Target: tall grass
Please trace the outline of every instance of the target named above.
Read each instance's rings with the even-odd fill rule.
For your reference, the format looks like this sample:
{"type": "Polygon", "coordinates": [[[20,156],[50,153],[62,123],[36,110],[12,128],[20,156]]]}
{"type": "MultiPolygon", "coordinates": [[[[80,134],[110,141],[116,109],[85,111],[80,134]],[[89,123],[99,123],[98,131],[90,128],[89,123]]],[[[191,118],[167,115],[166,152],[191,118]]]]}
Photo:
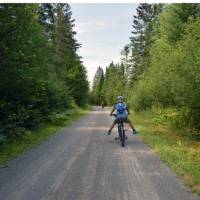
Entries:
{"type": "Polygon", "coordinates": [[[197,138],[191,137],[190,129],[178,129],[171,125],[170,121],[168,118],[170,115],[174,116],[174,113],[167,110],[157,110],[152,111],[136,113],[132,117],[134,121],[136,128],[140,131],[145,142],[150,145],[154,152],[158,153],[161,159],[169,165],[172,169],[178,176],[182,177],[186,184],[192,188],[192,190],[200,195],[200,142],[195,139],[197,138]],[[168,113],[169,116],[163,117],[165,115],[161,113],[168,113]],[[158,111],[161,112],[158,115],[158,111]]]}

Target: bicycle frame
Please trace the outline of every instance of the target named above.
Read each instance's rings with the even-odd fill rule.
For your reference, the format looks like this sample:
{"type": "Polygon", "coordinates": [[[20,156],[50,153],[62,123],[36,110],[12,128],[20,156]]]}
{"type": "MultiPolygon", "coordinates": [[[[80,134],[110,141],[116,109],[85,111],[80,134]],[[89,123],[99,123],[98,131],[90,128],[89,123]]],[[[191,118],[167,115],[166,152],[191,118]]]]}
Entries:
{"type": "MultiPolygon", "coordinates": [[[[123,120],[120,120],[118,123],[118,131],[121,143],[121,146],[124,147],[125,145],[125,135],[124,124],[123,120]]],[[[112,117],[113,115],[116,119],[117,115],[116,114],[112,114],[112,117]]]]}
{"type": "Polygon", "coordinates": [[[118,124],[118,131],[121,143],[121,146],[124,147],[125,145],[125,134],[124,125],[123,121],[120,121],[118,124]]]}

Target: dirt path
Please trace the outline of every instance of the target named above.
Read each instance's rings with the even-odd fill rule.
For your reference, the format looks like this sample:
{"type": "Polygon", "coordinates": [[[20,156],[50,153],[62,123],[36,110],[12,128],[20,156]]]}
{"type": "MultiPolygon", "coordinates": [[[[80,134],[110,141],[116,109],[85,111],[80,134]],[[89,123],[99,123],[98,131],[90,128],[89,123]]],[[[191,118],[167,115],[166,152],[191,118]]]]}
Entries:
{"type": "Polygon", "coordinates": [[[195,200],[200,199],[195,195],[191,194],[181,181],[177,179],[174,173],[144,144],[139,136],[127,134],[128,138],[125,148],[121,147],[118,141],[113,140],[116,135],[116,129],[110,137],[105,134],[113,119],[108,115],[109,110],[96,107],[94,111],[83,117],[72,125],[61,130],[59,134],[53,137],[44,143],[28,151],[16,159],[10,162],[8,168],[0,168],[0,199],[3,200],[195,200]]]}

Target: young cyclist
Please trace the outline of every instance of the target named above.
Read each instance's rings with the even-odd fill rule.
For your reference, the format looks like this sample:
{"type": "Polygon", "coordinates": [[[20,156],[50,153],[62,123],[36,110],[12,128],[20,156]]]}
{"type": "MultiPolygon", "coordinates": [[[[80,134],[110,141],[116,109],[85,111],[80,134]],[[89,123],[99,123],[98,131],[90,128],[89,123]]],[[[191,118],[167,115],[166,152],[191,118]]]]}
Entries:
{"type": "Polygon", "coordinates": [[[128,108],[125,103],[124,101],[124,97],[122,96],[118,96],[117,98],[117,102],[113,107],[112,112],[111,110],[110,116],[112,116],[112,115],[115,110],[117,111],[116,116],[116,118],[113,123],[108,132],[108,135],[110,135],[113,128],[114,128],[115,124],[117,124],[122,118],[125,123],[129,123],[129,125],[131,128],[133,132],[133,134],[137,134],[138,133],[135,129],[128,117],[129,112],[128,108]]]}

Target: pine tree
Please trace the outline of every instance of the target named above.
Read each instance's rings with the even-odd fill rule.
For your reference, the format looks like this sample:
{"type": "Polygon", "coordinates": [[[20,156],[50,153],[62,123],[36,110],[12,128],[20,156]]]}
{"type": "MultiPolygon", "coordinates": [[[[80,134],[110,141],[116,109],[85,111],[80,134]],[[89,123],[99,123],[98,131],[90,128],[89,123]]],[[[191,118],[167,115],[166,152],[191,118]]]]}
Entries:
{"type": "Polygon", "coordinates": [[[48,37],[48,40],[52,41],[54,40],[55,28],[56,12],[56,6],[55,4],[47,3],[43,3],[39,5],[39,9],[38,11],[39,15],[39,19],[38,19],[40,24],[44,26],[46,36],[48,37]]]}
{"type": "Polygon", "coordinates": [[[99,105],[101,104],[102,100],[104,100],[103,93],[104,76],[104,73],[102,68],[100,67],[99,66],[95,74],[93,81],[92,92],[91,91],[92,101],[93,103],[99,105]]]}
{"type": "Polygon", "coordinates": [[[130,53],[130,45],[125,45],[123,50],[121,52],[121,64],[122,72],[124,75],[124,85],[128,84],[130,80],[131,74],[131,64],[130,60],[131,62],[130,53]]]}
{"type": "Polygon", "coordinates": [[[163,5],[161,4],[153,4],[141,3],[136,10],[137,10],[137,15],[134,15],[133,26],[132,37],[130,37],[131,42],[132,54],[132,76],[131,74],[132,78],[133,81],[138,79],[141,74],[146,70],[149,64],[149,51],[152,45],[154,40],[155,40],[153,34],[153,27],[156,22],[158,15],[161,13],[163,5]]]}
{"type": "Polygon", "coordinates": [[[69,91],[72,96],[78,105],[80,105],[86,100],[82,100],[78,94],[88,94],[84,92],[88,89],[88,83],[86,79],[86,71],[84,67],[81,62],[80,58],[77,53],[78,48],[79,49],[80,45],[75,38],[76,33],[73,29],[74,25],[74,19],[72,19],[72,12],[70,7],[69,4],[56,4],[56,11],[57,15],[56,20],[55,35],[55,39],[56,53],[58,57],[57,69],[56,70],[58,75],[64,82],[68,88],[69,91]],[[83,88],[86,90],[83,90],[79,86],[79,82],[77,81],[79,77],[84,77],[85,82],[84,84],[85,88],[83,88]],[[78,88],[80,88],[80,91],[78,91],[78,88]]]}

